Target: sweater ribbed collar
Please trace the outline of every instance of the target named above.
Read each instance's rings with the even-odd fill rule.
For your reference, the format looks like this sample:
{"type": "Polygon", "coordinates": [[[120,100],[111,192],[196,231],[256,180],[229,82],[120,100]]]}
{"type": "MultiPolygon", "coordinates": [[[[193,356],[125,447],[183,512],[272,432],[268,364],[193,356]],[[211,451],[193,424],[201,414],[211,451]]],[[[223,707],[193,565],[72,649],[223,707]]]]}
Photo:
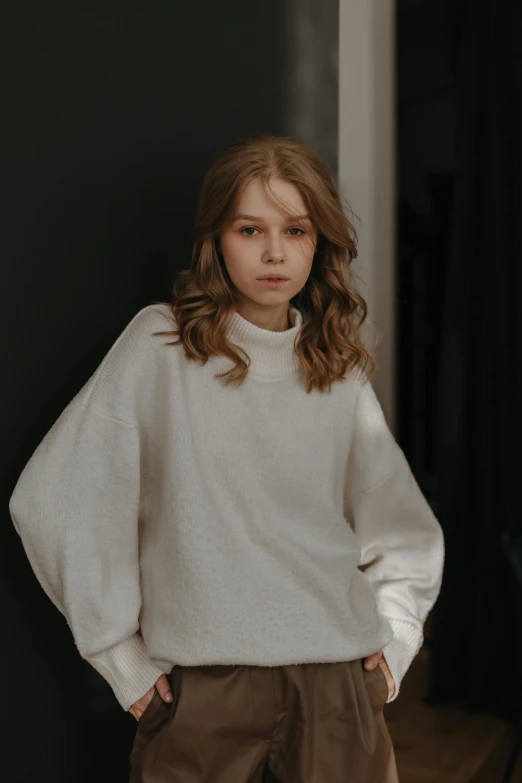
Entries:
{"type": "Polygon", "coordinates": [[[295,307],[289,307],[289,316],[292,327],[282,332],[278,332],[261,328],[248,321],[236,311],[232,318],[227,335],[230,341],[244,349],[250,358],[249,372],[266,377],[279,377],[295,371],[301,366],[294,348],[294,344],[302,325],[302,315],[295,307]]]}

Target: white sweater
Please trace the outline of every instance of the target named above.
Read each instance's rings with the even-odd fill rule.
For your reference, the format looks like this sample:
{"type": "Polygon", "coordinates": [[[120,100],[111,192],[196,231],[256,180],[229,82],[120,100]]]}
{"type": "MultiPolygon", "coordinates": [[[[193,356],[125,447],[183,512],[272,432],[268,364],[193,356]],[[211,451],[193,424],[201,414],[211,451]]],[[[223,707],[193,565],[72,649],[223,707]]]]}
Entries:
{"type": "Polygon", "coordinates": [[[303,323],[299,311],[291,309],[292,328],[281,333],[258,328],[235,312],[229,333],[232,341],[246,350],[252,362],[243,386],[228,385],[213,376],[233,366],[227,356],[212,357],[205,366],[185,358],[182,346],[164,346],[168,338],[150,334],[155,330],[173,328],[168,306],[155,304],[138,312],[38,446],[20,476],[10,500],[10,514],[38,581],[70,626],[79,653],[107,680],[125,711],[174,665],[236,664],[269,666],[359,659],[382,649],[398,686],[423,641],[423,624],[440,590],[444,553],[442,532],[387,424],[371,385],[351,373],[346,381],[332,384],[332,391],[307,393],[293,343],[303,323]]]}

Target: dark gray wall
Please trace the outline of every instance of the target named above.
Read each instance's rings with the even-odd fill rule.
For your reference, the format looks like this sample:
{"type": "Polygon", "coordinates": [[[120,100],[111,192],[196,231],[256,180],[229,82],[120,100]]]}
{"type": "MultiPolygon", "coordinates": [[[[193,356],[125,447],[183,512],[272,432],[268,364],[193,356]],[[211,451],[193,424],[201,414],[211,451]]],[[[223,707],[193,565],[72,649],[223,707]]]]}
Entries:
{"type": "Polygon", "coordinates": [[[436,416],[439,363],[445,278],[448,265],[449,234],[454,176],[458,165],[456,146],[456,96],[451,64],[450,28],[448,10],[454,3],[438,0],[401,0],[398,5],[397,24],[397,135],[398,173],[397,326],[398,428],[401,445],[423,490],[436,510],[438,501],[438,486],[434,461],[437,432],[436,416]]]}
{"type": "Polygon", "coordinates": [[[287,57],[283,107],[283,122],[286,132],[296,134],[324,156],[335,174],[338,168],[338,99],[339,75],[339,0],[286,0],[282,4],[286,21],[287,36],[286,45],[287,57]]]}
{"type": "Polygon", "coordinates": [[[105,683],[79,658],[67,625],[47,599],[31,571],[9,517],[7,505],[15,481],[36,445],[90,374],[133,314],[152,300],[169,297],[174,269],[189,266],[193,213],[202,177],[213,156],[223,145],[246,132],[298,133],[336,165],[337,134],[337,3],[304,3],[302,11],[279,0],[175,3],[171,0],[79,3],[31,0],[3,4],[0,11],[2,192],[0,246],[4,287],[3,308],[2,513],[0,532],[0,585],[2,620],[0,781],[126,782],[127,758],[136,722],[119,708],[105,683]]]}

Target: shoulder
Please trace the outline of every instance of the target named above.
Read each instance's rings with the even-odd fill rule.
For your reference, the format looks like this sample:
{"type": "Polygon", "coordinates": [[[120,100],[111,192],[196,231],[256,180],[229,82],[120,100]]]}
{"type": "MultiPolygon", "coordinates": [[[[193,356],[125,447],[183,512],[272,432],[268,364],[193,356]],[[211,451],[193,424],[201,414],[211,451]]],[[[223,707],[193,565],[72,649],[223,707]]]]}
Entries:
{"type": "Polygon", "coordinates": [[[117,338],[113,343],[104,360],[107,363],[111,364],[115,361],[128,361],[134,364],[133,360],[146,361],[150,360],[156,355],[158,347],[164,342],[174,338],[167,335],[157,335],[156,332],[170,332],[176,328],[176,322],[173,316],[169,304],[156,303],[147,306],[138,311],[124,327],[120,332],[117,338]]]}
{"type": "Polygon", "coordinates": [[[359,368],[353,368],[347,371],[344,381],[342,385],[356,405],[362,400],[368,400],[375,396],[375,394],[371,382],[365,372],[359,368]]]}
{"type": "Polygon", "coordinates": [[[176,328],[176,321],[172,312],[171,306],[167,303],[156,303],[146,306],[137,312],[127,325],[122,334],[130,336],[146,335],[151,334],[155,331],[169,331],[176,328]]]}
{"type": "Polygon", "coordinates": [[[91,376],[70,404],[87,404],[88,400],[101,410],[107,410],[114,415],[127,420],[130,408],[137,412],[137,399],[145,400],[153,394],[155,386],[160,380],[162,361],[161,346],[174,338],[166,336],[153,336],[156,331],[170,331],[175,328],[175,322],[170,315],[170,307],[166,304],[153,304],[140,309],[123,328],[91,376]]]}
{"type": "Polygon", "coordinates": [[[345,383],[348,398],[351,402],[350,408],[353,418],[353,425],[356,432],[363,433],[371,433],[373,437],[383,436],[387,438],[388,426],[384,411],[371,380],[365,372],[356,368],[348,373],[345,383]]]}
{"type": "Polygon", "coordinates": [[[351,388],[359,404],[376,406],[374,404],[380,405],[371,381],[365,371],[358,368],[349,371],[347,378],[347,383],[351,388]]]}

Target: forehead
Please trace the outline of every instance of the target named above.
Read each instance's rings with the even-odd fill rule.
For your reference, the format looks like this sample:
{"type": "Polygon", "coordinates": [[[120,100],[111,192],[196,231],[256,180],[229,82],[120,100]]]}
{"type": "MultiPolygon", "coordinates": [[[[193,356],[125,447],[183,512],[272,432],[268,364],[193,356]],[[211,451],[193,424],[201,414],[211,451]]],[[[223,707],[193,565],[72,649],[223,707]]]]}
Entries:
{"type": "Polygon", "coordinates": [[[291,214],[305,214],[307,211],[305,202],[299,190],[293,183],[277,178],[270,178],[266,194],[264,185],[259,179],[255,179],[246,184],[239,192],[235,204],[234,214],[245,213],[262,217],[283,217],[280,210],[286,210],[291,214]],[[269,196],[275,199],[275,204],[270,200],[269,196]]]}

